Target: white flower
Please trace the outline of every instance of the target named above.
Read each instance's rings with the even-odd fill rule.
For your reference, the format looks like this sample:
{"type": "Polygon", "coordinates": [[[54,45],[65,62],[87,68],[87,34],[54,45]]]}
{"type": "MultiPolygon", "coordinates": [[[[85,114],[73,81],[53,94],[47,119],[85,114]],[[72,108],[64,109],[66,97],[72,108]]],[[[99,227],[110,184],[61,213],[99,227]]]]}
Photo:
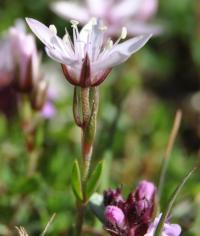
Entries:
{"type": "Polygon", "coordinates": [[[103,20],[109,27],[108,32],[107,30],[108,35],[115,36],[119,34],[120,29],[124,24],[128,29],[129,35],[133,35],[144,34],[149,33],[158,34],[162,31],[162,27],[157,25],[153,25],[147,22],[156,13],[158,6],[158,0],[85,0],[83,4],[70,1],[62,1],[57,1],[52,4],[51,7],[54,12],[65,19],[75,19],[81,22],[81,24],[85,24],[92,16],[103,19],[103,20]]]}
{"type": "Polygon", "coordinates": [[[52,24],[49,28],[37,20],[28,17],[26,20],[30,28],[45,45],[46,52],[50,58],[62,64],[63,70],[68,80],[74,85],[78,85],[84,87],[91,86],[95,86],[101,83],[107,76],[113,67],[124,62],[134,53],[144,46],[151,36],[150,34],[146,35],[142,35],[128,40],[124,42],[120,43],[119,42],[126,37],[126,29],[123,27],[121,35],[117,41],[113,43],[113,41],[109,39],[105,40],[105,32],[106,28],[101,21],[94,18],[89,21],[79,33],[77,25],[78,21],[72,21],[73,35],[73,40],[71,40],[67,30],[63,38],[58,37],[56,28],[52,24]]]}

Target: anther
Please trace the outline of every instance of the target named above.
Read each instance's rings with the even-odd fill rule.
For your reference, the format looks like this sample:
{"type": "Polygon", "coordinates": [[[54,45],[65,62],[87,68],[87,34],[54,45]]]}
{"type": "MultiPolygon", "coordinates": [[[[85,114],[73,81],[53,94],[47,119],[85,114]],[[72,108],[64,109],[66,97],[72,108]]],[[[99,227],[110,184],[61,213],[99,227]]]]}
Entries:
{"type": "Polygon", "coordinates": [[[121,39],[125,39],[127,36],[127,28],[126,27],[122,27],[121,38],[121,39]]]}
{"type": "Polygon", "coordinates": [[[70,21],[72,25],[72,27],[77,27],[77,26],[79,23],[80,22],[76,20],[72,20],[70,21]]]}
{"type": "Polygon", "coordinates": [[[56,36],[57,34],[57,30],[55,26],[56,25],[51,24],[49,27],[50,31],[54,33],[56,36]]]}

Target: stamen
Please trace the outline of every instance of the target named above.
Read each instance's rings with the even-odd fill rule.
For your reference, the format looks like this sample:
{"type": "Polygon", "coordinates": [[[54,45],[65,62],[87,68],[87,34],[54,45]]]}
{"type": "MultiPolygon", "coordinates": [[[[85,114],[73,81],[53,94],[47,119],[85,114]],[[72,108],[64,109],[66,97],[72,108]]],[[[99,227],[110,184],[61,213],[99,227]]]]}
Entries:
{"type": "Polygon", "coordinates": [[[66,33],[65,34],[63,37],[63,41],[66,43],[70,42],[69,41],[69,35],[70,34],[66,33]]]}
{"type": "Polygon", "coordinates": [[[75,20],[72,20],[70,21],[72,25],[71,26],[73,29],[73,35],[74,45],[77,43],[75,43],[78,39],[79,41],[79,34],[78,27],[77,27],[79,23],[79,22],[75,20]]]}
{"type": "Polygon", "coordinates": [[[100,26],[99,29],[100,30],[104,32],[108,29],[107,26],[103,25],[104,26],[100,26]]]}
{"type": "Polygon", "coordinates": [[[122,40],[126,38],[127,34],[127,28],[126,27],[122,27],[122,31],[121,34],[117,40],[116,39],[115,46],[117,44],[122,40]]]}
{"type": "Polygon", "coordinates": [[[122,27],[121,38],[121,39],[125,39],[127,36],[127,28],[126,27],[122,27]]]}
{"type": "Polygon", "coordinates": [[[91,21],[92,25],[97,25],[97,19],[98,18],[94,17],[90,19],[92,20],[91,21]]]}
{"type": "Polygon", "coordinates": [[[71,21],[72,27],[75,27],[76,28],[79,23],[79,21],[75,20],[71,20],[70,23],[71,21]]]}
{"type": "Polygon", "coordinates": [[[64,44],[65,42],[71,50],[74,51],[74,46],[71,40],[71,38],[66,28],[65,29],[65,35],[63,37],[64,44]]]}
{"type": "Polygon", "coordinates": [[[107,44],[107,48],[110,49],[113,47],[113,41],[112,40],[108,40],[107,44]]]}
{"type": "Polygon", "coordinates": [[[56,25],[51,24],[49,27],[50,31],[54,33],[56,36],[57,34],[57,30],[55,26],[56,25]]]}

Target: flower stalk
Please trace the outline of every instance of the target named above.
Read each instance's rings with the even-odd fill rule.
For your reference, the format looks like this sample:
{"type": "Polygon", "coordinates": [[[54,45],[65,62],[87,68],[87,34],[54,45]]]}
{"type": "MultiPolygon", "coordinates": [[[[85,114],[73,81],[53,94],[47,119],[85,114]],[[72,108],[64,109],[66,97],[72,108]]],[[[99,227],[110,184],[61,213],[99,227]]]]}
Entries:
{"type": "Polygon", "coordinates": [[[87,196],[87,183],[90,171],[91,160],[96,130],[96,120],[97,116],[99,99],[99,95],[97,87],[82,87],[79,89],[75,86],[74,93],[73,111],[75,122],[82,130],[82,170],[81,183],[82,187],[83,199],[77,201],[77,212],[76,227],[75,236],[80,236],[82,233],[82,227],[85,213],[85,209],[88,201],[87,196]]]}

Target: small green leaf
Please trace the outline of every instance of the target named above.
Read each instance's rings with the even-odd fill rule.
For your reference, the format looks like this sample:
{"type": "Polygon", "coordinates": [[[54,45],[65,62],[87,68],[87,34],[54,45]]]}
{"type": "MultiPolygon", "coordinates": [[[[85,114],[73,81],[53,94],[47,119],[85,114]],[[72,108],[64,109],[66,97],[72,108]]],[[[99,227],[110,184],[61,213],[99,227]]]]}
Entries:
{"type": "Polygon", "coordinates": [[[154,236],[161,236],[163,227],[165,222],[167,219],[174,203],[177,197],[177,196],[187,181],[197,168],[196,167],[192,169],[183,179],[177,187],[173,193],[170,199],[169,198],[169,202],[166,209],[164,211],[157,227],[155,232],[154,236]]]}
{"type": "Polygon", "coordinates": [[[91,196],[95,191],[99,182],[99,178],[100,179],[103,167],[103,163],[102,161],[98,163],[95,169],[92,174],[89,178],[87,185],[87,198],[89,199],[91,196]]]}
{"type": "Polygon", "coordinates": [[[79,165],[77,161],[77,159],[74,163],[72,173],[72,180],[71,178],[72,188],[74,193],[77,199],[81,200],[82,202],[83,198],[83,194],[82,192],[81,181],[80,170],[79,165]]]}
{"type": "Polygon", "coordinates": [[[103,196],[97,193],[94,193],[91,197],[89,201],[89,205],[90,209],[97,218],[103,223],[105,223],[104,216],[105,207],[103,201],[103,196]]]}

